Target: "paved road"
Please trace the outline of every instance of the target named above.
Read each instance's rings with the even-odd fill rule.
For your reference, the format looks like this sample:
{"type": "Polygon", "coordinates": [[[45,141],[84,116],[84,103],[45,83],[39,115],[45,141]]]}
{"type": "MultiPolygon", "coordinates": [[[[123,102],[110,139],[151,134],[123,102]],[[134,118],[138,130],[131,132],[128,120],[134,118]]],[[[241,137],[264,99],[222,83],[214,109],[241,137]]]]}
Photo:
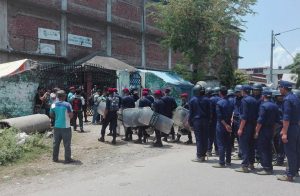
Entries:
{"type": "MultiPolygon", "coordinates": [[[[139,160],[125,162],[117,162],[102,166],[75,170],[53,175],[33,178],[32,183],[28,184],[13,184],[2,187],[0,195],[16,195],[57,196],[64,196],[69,195],[76,196],[87,195],[124,196],[161,196],[202,195],[219,195],[267,196],[300,195],[300,177],[293,183],[281,182],[277,181],[275,176],[259,176],[253,173],[247,174],[236,173],[233,169],[238,166],[236,161],[232,168],[220,169],[211,168],[211,165],[216,162],[216,158],[212,158],[206,163],[195,163],[191,161],[195,152],[195,146],[190,146],[179,145],[172,149],[167,149],[163,154],[139,160]]],[[[275,167],[275,173],[281,173],[283,169],[275,167]]],[[[149,148],[147,145],[140,148],[149,148]]]]}

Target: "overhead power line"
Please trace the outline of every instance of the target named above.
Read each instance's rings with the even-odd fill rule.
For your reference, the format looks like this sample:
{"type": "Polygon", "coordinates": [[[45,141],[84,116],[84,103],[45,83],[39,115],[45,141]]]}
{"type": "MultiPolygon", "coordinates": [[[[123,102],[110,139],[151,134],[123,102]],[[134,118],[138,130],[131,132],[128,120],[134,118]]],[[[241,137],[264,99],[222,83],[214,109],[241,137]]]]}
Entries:
{"type": "Polygon", "coordinates": [[[296,58],[292,55],[292,53],[287,50],[285,46],[284,48],[284,46],[275,36],[275,39],[282,48],[292,57],[292,59],[296,58]]]}

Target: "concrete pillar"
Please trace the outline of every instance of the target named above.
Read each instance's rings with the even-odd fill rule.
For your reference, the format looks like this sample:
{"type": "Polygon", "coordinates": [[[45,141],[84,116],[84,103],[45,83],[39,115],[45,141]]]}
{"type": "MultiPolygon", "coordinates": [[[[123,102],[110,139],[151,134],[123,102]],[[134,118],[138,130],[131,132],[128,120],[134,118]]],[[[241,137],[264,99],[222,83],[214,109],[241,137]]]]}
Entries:
{"type": "Polygon", "coordinates": [[[142,11],[141,26],[142,38],[141,49],[142,53],[141,51],[142,58],[141,56],[142,60],[142,67],[145,68],[146,68],[146,45],[145,47],[146,43],[145,44],[146,40],[146,17],[147,13],[146,6],[147,0],[143,0],[142,4],[142,8],[143,12],[142,11]]]}
{"type": "Polygon", "coordinates": [[[67,41],[68,37],[67,26],[67,17],[66,13],[67,9],[68,0],[61,0],[61,11],[62,9],[61,18],[61,27],[60,31],[61,37],[61,56],[67,57],[67,41]]]}
{"type": "Polygon", "coordinates": [[[8,50],[8,35],[7,14],[7,0],[0,0],[0,49],[8,50]]]}
{"type": "Polygon", "coordinates": [[[111,29],[112,13],[112,0],[107,0],[107,41],[106,46],[107,52],[107,56],[112,56],[112,36],[111,29]]]}
{"type": "Polygon", "coordinates": [[[168,69],[171,70],[172,68],[172,50],[169,46],[168,55],[168,69]]]}

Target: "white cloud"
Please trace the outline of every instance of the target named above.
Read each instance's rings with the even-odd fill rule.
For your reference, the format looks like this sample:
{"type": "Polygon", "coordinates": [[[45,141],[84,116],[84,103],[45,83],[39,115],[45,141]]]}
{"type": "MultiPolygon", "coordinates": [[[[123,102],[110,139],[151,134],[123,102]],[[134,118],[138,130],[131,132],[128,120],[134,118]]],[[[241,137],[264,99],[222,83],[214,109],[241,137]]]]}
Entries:
{"type": "MultiPolygon", "coordinates": [[[[274,59],[273,64],[274,68],[278,68],[279,66],[284,67],[292,63],[293,63],[293,59],[290,54],[287,53],[287,51],[285,51],[285,49],[280,46],[279,46],[274,49],[274,59]]],[[[297,48],[293,51],[290,53],[294,56],[298,53],[300,52],[300,47],[298,48],[297,48]]]]}

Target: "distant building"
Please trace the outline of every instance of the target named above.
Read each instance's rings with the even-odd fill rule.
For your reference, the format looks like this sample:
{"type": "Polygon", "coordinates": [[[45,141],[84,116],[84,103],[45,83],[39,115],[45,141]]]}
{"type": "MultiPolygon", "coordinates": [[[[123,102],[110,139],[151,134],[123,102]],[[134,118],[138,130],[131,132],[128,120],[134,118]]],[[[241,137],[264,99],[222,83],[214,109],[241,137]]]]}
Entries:
{"type": "MultiPolygon", "coordinates": [[[[259,83],[267,85],[267,84],[271,84],[271,78],[270,71],[270,67],[253,67],[255,68],[251,68],[239,69],[239,70],[248,75],[249,82],[252,83],[259,83]]],[[[297,75],[296,74],[292,74],[290,69],[283,69],[279,67],[279,69],[273,69],[272,79],[273,81],[272,82],[275,87],[277,86],[279,81],[282,80],[288,80],[291,82],[296,83],[297,79],[297,75]]]]}

